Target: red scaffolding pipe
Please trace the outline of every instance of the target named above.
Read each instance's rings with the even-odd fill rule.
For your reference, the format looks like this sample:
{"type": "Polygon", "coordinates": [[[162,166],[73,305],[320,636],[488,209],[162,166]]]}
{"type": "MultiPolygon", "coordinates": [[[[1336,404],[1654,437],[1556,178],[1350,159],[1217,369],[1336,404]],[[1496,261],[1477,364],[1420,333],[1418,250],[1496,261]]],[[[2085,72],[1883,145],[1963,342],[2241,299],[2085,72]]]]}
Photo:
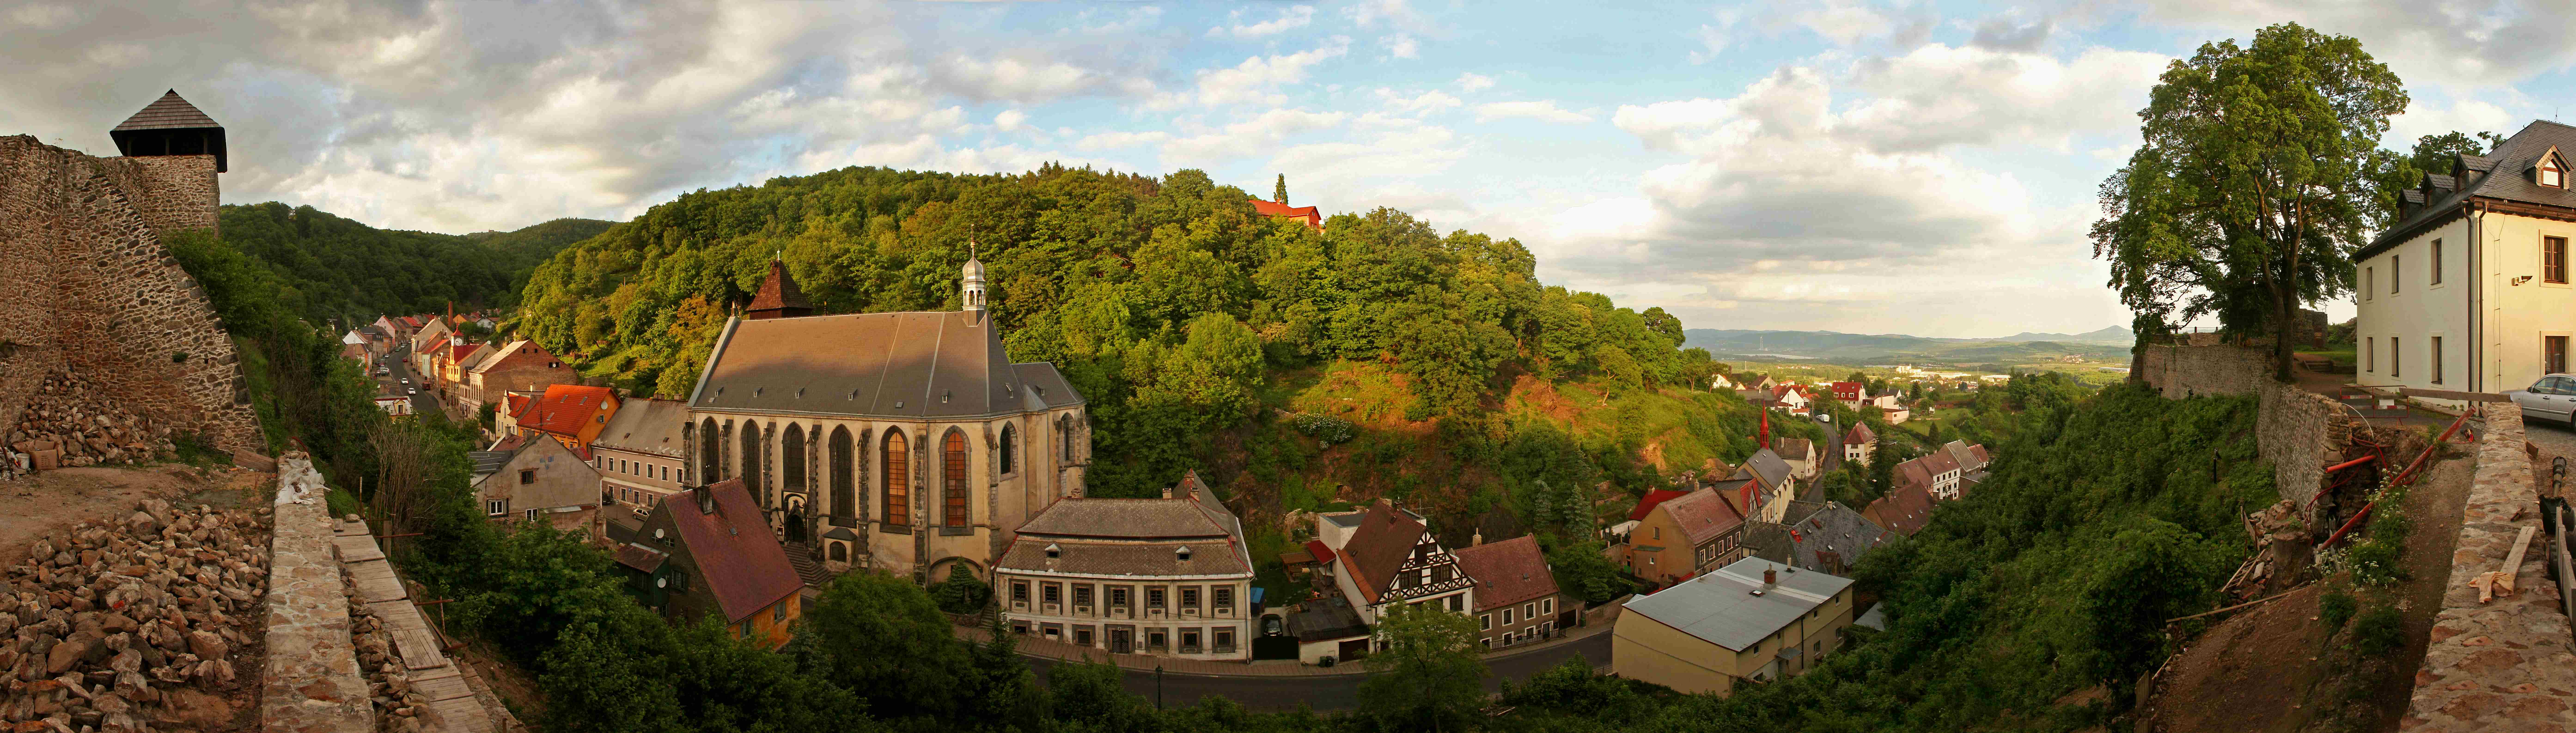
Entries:
{"type": "MultiPolygon", "coordinates": [[[[2434,441],[2425,448],[2413,462],[2394,479],[2389,482],[2389,487],[2402,487],[2428,460],[2435,451],[2465,424],[2469,412],[2465,411],[2434,441]]],[[[2321,547],[2331,545],[2358,526],[2360,522],[2370,514],[2376,501],[2367,503],[2335,532],[2317,546],[2321,547]]]]}

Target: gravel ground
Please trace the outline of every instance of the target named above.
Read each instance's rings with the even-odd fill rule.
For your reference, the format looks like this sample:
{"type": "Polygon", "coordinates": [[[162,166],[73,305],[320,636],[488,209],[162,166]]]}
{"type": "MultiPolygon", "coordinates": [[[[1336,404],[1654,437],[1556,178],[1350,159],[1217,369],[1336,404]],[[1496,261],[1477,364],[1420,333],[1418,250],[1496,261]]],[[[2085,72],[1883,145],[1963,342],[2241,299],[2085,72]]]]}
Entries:
{"type": "MultiPolygon", "coordinates": [[[[2550,482],[2549,473],[2553,458],[2567,457],[2572,463],[2576,463],[2576,431],[2571,431],[2565,423],[2535,422],[2525,424],[2527,440],[2537,447],[2539,454],[2534,464],[2538,480],[2537,484],[2544,493],[2550,493],[2550,482]]],[[[2571,468],[2571,472],[2576,472],[2576,468],[2571,468]]]]}

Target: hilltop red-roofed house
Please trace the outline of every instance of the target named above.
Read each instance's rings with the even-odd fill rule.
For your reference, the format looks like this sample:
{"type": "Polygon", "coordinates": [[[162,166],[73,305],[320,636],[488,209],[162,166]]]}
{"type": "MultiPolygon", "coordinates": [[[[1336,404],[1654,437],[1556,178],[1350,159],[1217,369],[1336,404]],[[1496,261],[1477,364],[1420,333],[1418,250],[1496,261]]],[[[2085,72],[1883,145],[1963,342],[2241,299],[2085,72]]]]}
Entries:
{"type": "Polygon", "coordinates": [[[1660,502],[1629,532],[1625,566],[1635,576],[1657,583],[1670,583],[1741,557],[1746,553],[1741,538],[1747,519],[1721,488],[1706,488],[1660,502]]]}
{"type": "Polygon", "coordinates": [[[1834,399],[1848,406],[1857,406],[1866,399],[1867,392],[1866,385],[1860,382],[1837,381],[1830,383],[1828,388],[1834,399]]]}
{"type": "Polygon", "coordinates": [[[774,650],[790,640],[789,628],[801,615],[800,591],[806,586],[762,512],[737,478],[695,488],[657,504],[638,530],[635,540],[619,548],[616,560],[630,576],[630,590],[668,617],[688,622],[711,613],[724,619],[728,632],[774,650]]]}
{"type": "Polygon", "coordinates": [[[1255,198],[1252,203],[1257,213],[1266,217],[1287,219],[1301,222],[1311,229],[1319,232],[1324,229],[1321,216],[1316,206],[1294,207],[1255,198]]]}

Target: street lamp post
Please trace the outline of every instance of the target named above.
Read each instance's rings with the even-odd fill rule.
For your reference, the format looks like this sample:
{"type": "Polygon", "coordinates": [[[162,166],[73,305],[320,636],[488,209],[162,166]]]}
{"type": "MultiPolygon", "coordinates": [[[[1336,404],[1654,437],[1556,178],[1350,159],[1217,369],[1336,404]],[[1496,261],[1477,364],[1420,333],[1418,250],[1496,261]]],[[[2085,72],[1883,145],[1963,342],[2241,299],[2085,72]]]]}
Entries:
{"type": "Polygon", "coordinates": [[[1155,669],[1156,697],[1156,703],[1158,711],[1163,708],[1163,696],[1162,687],[1164,668],[1159,663],[1155,669]]]}

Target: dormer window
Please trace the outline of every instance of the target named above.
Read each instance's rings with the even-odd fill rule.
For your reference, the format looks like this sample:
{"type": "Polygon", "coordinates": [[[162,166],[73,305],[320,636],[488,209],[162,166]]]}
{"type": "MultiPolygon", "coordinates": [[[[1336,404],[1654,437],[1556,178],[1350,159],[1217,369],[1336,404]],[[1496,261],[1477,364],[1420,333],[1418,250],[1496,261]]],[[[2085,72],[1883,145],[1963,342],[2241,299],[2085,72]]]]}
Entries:
{"type": "Polygon", "coordinates": [[[1192,551],[1188,546],[1182,546],[1176,549],[1176,558],[1181,561],[1187,561],[1191,559],[1192,551]]]}
{"type": "Polygon", "coordinates": [[[1059,544],[1051,543],[1044,548],[1046,557],[1053,559],[1060,558],[1061,549],[1059,544]]]}
{"type": "Polygon", "coordinates": [[[2561,163],[2555,155],[2546,156],[2539,162],[2536,174],[2536,181],[2540,186],[2565,188],[2564,174],[2561,163]]]}

